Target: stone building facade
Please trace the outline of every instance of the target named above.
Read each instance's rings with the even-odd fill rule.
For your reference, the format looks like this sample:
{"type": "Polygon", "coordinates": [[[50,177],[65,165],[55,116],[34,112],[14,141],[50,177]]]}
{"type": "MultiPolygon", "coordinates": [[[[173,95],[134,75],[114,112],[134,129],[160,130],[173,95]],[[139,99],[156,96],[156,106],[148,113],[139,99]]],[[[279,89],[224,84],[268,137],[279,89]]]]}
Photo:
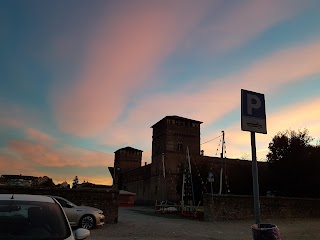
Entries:
{"type": "MultiPolygon", "coordinates": [[[[252,190],[251,161],[203,156],[200,146],[200,126],[202,122],[178,116],[166,116],[151,127],[153,129],[152,144],[152,160],[151,164],[142,166],[142,151],[134,148],[128,147],[117,150],[115,154],[114,168],[109,168],[111,174],[114,178],[114,188],[121,189],[136,193],[136,201],[160,201],[167,200],[177,202],[181,200],[181,195],[178,190],[182,167],[187,164],[186,153],[188,147],[191,165],[193,166],[193,171],[198,179],[194,180],[202,183],[202,191],[210,192],[207,186],[207,172],[213,172],[216,180],[213,185],[214,193],[217,193],[219,186],[219,179],[220,169],[224,168],[223,187],[223,193],[240,194],[249,194],[252,190]]],[[[263,162],[259,162],[259,177],[262,194],[267,191],[268,179],[267,163],[263,162]]]]}

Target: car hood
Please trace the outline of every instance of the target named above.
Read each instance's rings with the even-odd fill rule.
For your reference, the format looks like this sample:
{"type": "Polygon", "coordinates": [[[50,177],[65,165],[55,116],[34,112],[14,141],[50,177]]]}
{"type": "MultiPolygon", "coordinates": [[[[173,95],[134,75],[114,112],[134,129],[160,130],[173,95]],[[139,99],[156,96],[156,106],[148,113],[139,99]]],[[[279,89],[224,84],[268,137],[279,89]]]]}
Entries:
{"type": "Polygon", "coordinates": [[[93,207],[85,206],[76,206],[74,207],[78,210],[89,211],[99,211],[104,212],[101,210],[93,207]]]}

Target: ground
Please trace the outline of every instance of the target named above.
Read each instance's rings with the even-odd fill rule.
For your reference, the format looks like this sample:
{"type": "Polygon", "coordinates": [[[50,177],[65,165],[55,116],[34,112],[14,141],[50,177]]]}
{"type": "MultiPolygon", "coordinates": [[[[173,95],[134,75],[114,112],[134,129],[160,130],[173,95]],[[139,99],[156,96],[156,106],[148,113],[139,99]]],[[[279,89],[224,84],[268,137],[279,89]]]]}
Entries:
{"type": "MultiPolygon", "coordinates": [[[[185,239],[188,240],[194,239],[227,240],[247,240],[252,239],[251,226],[255,220],[229,221],[207,222],[182,218],[172,215],[155,214],[152,207],[121,207],[119,210],[119,222],[116,224],[110,224],[91,230],[91,236],[87,239],[103,240],[101,239],[115,240],[124,239],[122,240],[133,239],[158,240],[185,239]]],[[[320,219],[263,219],[265,223],[271,223],[277,225],[280,231],[282,240],[320,240],[320,219]]]]}

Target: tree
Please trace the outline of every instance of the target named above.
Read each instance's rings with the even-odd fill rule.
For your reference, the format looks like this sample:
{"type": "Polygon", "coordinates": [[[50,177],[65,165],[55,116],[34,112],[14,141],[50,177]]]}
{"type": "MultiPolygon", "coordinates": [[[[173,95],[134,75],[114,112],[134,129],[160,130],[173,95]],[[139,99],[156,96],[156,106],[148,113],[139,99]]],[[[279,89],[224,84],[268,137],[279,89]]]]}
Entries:
{"type": "Polygon", "coordinates": [[[72,188],[76,188],[77,185],[79,180],[78,181],[78,176],[75,176],[75,177],[72,184],[72,188]]]}
{"type": "Polygon", "coordinates": [[[303,196],[313,196],[318,194],[313,188],[320,185],[318,175],[315,170],[319,164],[316,160],[319,153],[319,147],[310,144],[313,138],[309,136],[308,130],[306,129],[297,132],[292,130],[278,133],[269,144],[269,153],[267,154],[267,158],[272,177],[271,184],[272,191],[277,191],[280,195],[303,196]]]}

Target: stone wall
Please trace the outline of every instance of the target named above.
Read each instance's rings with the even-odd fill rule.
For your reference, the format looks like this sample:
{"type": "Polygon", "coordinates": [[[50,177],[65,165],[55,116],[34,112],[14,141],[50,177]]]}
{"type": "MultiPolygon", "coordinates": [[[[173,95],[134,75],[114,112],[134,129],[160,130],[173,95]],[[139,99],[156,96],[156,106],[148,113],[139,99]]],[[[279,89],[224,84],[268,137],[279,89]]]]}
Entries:
{"type": "MultiPolygon", "coordinates": [[[[261,217],[262,221],[271,218],[320,218],[320,199],[298,198],[270,197],[260,197],[260,203],[261,217]]],[[[253,196],[220,195],[213,195],[213,205],[212,202],[212,196],[208,193],[204,198],[204,221],[229,220],[254,219],[254,211],[253,196]]]]}
{"type": "Polygon", "coordinates": [[[0,186],[0,194],[8,193],[11,194],[23,194],[44,195],[59,196],[65,198],[70,201],[78,205],[85,205],[98,208],[104,211],[106,219],[105,218],[106,223],[118,223],[118,213],[119,191],[117,190],[91,189],[66,189],[46,188],[24,187],[18,187],[0,186]]]}

